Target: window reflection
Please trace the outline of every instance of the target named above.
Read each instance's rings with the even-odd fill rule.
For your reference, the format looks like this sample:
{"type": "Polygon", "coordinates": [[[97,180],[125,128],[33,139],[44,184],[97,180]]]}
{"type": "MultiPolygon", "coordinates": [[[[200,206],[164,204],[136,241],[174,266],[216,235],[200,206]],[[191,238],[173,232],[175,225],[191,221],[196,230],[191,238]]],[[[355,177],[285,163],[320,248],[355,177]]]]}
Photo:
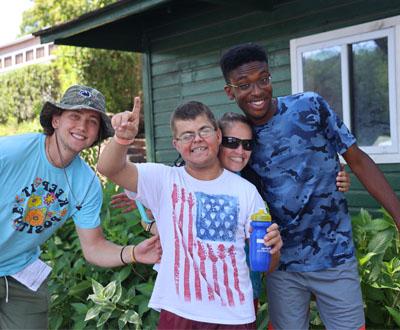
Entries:
{"type": "Polygon", "coordinates": [[[378,39],[360,42],[349,45],[351,52],[351,64],[352,98],[352,129],[358,140],[358,144],[362,146],[381,145],[391,145],[390,126],[389,101],[388,70],[388,46],[387,37],[378,39]]]}
{"type": "Polygon", "coordinates": [[[335,47],[323,48],[312,51],[302,53],[303,75],[303,91],[314,91],[322,95],[339,116],[343,119],[342,100],[341,77],[341,71],[340,54],[341,50],[339,46],[333,46],[335,47]]]}

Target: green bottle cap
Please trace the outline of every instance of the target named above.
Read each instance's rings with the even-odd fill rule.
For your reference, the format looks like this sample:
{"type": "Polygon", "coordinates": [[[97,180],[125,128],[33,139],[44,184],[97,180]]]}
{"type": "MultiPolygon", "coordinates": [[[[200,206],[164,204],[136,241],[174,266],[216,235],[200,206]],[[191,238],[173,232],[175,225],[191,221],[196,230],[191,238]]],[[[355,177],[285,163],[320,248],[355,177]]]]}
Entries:
{"type": "Polygon", "coordinates": [[[259,209],[258,212],[255,213],[251,215],[251,220],[254,221],[271,221],[271,215],[268,213],[263,209],[259,209]]]}

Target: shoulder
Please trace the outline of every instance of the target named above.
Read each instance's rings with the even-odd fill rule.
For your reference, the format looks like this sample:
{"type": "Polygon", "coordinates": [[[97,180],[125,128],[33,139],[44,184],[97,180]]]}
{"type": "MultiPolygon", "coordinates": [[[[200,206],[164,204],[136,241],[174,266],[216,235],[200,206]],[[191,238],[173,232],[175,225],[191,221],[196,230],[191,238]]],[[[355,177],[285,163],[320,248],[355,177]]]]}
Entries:
{"type": "Polygon", "coordinates": [[[42,142],[44,143],[45,135],[38,133],[28,133],[30,134],[25,134],[8,136],[0,137],[0,148],[1,152],[0,153],[2,156],[9,155],[17,155],[21,153],[26,153],[31,148],[38,145],[42,142]]]}

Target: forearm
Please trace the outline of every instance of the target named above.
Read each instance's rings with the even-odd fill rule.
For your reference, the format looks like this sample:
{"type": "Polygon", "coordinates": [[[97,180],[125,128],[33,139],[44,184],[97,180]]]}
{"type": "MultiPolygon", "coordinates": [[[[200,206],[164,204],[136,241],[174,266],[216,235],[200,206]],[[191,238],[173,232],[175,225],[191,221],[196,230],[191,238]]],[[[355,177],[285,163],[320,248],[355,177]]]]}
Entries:
{"type": "Polygon", "coordinates": [[[113,138],[105,147],[99,158],[97,166],[98,171],[116,184],[120,186],[133,192],[137,192],[137,187],[138,173],[135,164],[131,163],[127,161],[127,151],[128,147],[120,144],[116,142],[113,138]]]}
{"type": "Polygon", "coordinates": [[[133,263],[132,254],[133,245],[129,245],[122,251],[123,246],[118,245],[104,239],[104,240],[98,242],[94,245],[87,248],[83,250],[85,259],[90,263],[102,267],[117,267],[133,263]],[[125,264],[121,261],[124,260],[125,264]]]}
{"type": "Polygon", "coordinates": [[[100,173],[110,178],[116,175],[123,170],[126,165],[127,159],[127,154],[128,146],[119,144],[112,138],[106,145],[101,153],[97,164],[97,168],[100,173]]]}
{"type": "Polygon", "coordinates": [[[371,195],[386,209],[393,218],[399,231],[400,229],[400,201],[384,176],[380,170],[368,155],[362,152],[357,155],[357,161],[351,160],[350,166],[353,172],[371,195]]]}

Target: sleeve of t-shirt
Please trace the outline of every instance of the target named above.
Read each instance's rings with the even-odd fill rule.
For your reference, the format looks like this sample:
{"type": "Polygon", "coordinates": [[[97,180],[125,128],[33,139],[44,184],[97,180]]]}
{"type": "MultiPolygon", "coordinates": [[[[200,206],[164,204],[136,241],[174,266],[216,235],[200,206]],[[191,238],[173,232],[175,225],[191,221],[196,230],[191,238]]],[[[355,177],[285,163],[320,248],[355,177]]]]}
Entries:
{"type": "Polygon", "coordinates": [[[86,229],[90,229],[98,227],[101,223],[100,218],[100,214],[102,203],[102,190],[101,185],[98,178],[96,176],[93,182],[90,187],[89,191],[85,198],[81,209],[75,212],[72,216],[74,223],[80,228],[86,229]]]}
{"type": "Polygon", "coordinates": [[[356,143],[356,139],[352,134],[347,127],[334,111],[331,108],[327,102],[319,95],[315,93],[317,101],[319,105],[319,110],[322,128],[324,131],[328,141],[335,149],[337,153],[342,154],[347,151],[350,146],[356,143]]]}
{"type": "Polygon", "coordinates": [[[162,164],[148,163],[139,163],[141,164],[136,164],[138,172],[138,181],[137,194],[127,191],[126,190],[128,197],[139,200],[144,206],[148,208],[152,211],[154,215],[157,214],[159,202],[163,189],[162,183],[168,179],[168,172],[171,168],[168,166],[162,164]]]}

